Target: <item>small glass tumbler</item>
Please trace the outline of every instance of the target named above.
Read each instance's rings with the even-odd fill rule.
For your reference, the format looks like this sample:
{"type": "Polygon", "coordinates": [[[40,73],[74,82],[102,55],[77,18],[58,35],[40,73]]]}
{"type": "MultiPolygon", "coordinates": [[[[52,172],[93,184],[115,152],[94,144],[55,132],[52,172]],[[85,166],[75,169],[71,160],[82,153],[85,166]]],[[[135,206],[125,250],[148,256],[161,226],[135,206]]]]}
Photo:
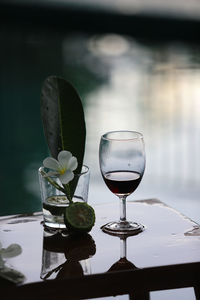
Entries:
{"type": "MultiPolygon", "coordinates": [[[[49,170],[43,167],[40,167],[38,172],[39,174],[39,179],[43,211],[44,225],[53,229],[66,229],[66,226],[64,222],[64,213],[66,208],[69,204],[69,201],[64,193],[54,187],[47,179],[43,174],[44,170],[46,173],[49,170]]],[[[83,165],[82,169],[80,174],[75,174],[73,181],[74,180],[78,180],[77,185],[74,194],[73,198],[73,202],[86,202],[86,204],[88,200],[88,196],[89,184],[90,174],[89,167],[83,165]]],[[[61,185],[59,179],[55,176],[50,176],[50,178],[60,185],[61,185]]]]}

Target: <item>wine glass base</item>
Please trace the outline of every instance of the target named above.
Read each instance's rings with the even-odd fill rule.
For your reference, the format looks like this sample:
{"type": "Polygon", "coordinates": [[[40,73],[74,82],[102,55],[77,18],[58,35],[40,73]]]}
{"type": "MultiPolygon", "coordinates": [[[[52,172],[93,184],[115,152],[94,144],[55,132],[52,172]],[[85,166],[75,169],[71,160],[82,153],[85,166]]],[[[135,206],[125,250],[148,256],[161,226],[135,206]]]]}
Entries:
{"type": "Polygon", "coordinates": [[[140,223],[125,221],[124,222],[120,221],[113,221],[115,222],[110,222],[106,224],[101,227],[102,231],[106,233],[111,235],[122,236],[127,236],[136,235],[144,231],[145,229],[144,225],[140,224],[140,223]]]}

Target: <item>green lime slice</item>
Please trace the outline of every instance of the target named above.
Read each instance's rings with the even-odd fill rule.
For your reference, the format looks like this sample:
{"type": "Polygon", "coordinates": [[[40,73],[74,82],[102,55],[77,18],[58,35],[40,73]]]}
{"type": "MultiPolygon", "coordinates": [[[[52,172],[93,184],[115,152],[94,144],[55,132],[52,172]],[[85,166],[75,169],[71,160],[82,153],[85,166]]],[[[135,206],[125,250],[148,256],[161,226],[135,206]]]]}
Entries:
{"type": "Polygon", "coordinates": [[[95,213],[93,208],[89,205],[85,203],[80,202],[76,202],[71,204],[67,207],[66,208],[64,216],[65,223],[67,228],[72,231],[75,232],[79,233],[84,232],[89,232],[92,228],[94,226],[95,220],[95,213]]]}

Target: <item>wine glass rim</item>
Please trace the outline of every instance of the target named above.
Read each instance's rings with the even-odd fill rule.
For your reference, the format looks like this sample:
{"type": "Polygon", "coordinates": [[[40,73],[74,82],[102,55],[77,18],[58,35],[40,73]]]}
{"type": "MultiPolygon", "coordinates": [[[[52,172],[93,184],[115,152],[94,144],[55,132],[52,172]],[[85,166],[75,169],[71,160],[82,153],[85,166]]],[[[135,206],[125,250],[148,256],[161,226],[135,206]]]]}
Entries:
{"type": "Polygon", "coordinates": [[[127,141],[134,140],[140,138],[138,139],[143,139],[143,134],[137,131],[127,130],[117,130],[115,131],[111,131],[107,132],[101,136],[101,138],[107,140],[122,141],[127,141]],[[132,133],[138,136],[127,138],[128,137],[124,138],[116,138],[108,137],[109,134],[114,134],[117,133],[132,133]]]}

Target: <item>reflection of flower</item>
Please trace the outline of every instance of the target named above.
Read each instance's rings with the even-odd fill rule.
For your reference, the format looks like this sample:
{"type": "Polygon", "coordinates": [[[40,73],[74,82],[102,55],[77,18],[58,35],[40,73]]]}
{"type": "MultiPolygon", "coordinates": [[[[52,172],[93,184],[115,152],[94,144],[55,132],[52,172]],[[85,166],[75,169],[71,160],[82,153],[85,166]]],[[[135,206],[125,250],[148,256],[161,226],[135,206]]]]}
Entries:
{"type": "Polygon", "coordinates": [[[20,245],[16,244],[12,244],[6,248],[3,248],[1,242],[0,243],[0,276],[11,281],[17,283],[22,283],[20,282],[24,281],[24,275],[21,273],[17,271],[12,268],[7,267],[5,259],[14,257],[20,255],[22,252],[20,245]]]}
{"type": "Polygon", "coordinates": [[[77,167],[78,165],[76,157],[72,156],[72,154],[68,151],[62,150],[58,155],[58,160],[55,159],[51,157],[47,157],[43,162],[44,167],[54,170],[47,173],[47,176],[51,176],[54,175],[58,177],[63,184],[67,184],[68,183],[74,178],[74,174],[73,172],[77,167]]]}
{"type": "Polygon", "coordinates": [[[12,244],[6,248],[2,248],[2,245],[0,241],[0,268],[3,268],[5,264],[5,260],[3,259],[8,258],[14,257],[22,253],[22,251],[21,247],[17,244],[12,244]]]}

